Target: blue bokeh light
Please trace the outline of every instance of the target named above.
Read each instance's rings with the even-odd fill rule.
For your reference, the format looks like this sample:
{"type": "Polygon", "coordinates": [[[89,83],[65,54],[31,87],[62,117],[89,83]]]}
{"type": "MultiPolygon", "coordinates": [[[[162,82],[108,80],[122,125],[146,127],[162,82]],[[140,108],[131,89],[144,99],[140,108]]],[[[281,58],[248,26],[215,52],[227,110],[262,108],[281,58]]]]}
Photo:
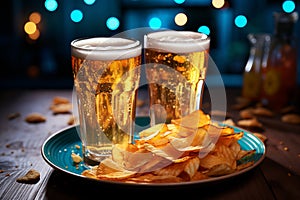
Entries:
{"type": "Polygon", "coordinates": [[[180,4],[184,3],[186,1],[184,0],[174,0],[175,3],[180,4]]]}
{"type": "Polygon", "coordinates": [[[56,0],[46,0],[44,4],[44,5],[47,10],[52,12],[56,10],[58,6],[58,4],[56,0]]]}
{"type": "Polygon", "coordinates": [[[78,23],[76,22],[80,22],[83,18],[83,14],[80,10],[76,9],[72,11],[70,15],[72,21],[78,23]]]}
{"type": "Polygon", "coordinates": [[[238,15],[235,19],[235,25],[240,28],[242,28],[246,26],[247,24],[247,18],[243,15],[238,15]]]}
{"type": "Polygon", "coordinates": [[[106,26],[111,30],[115,30],[119,27],[120,23],[118,18],[114,17],[109,17],[111,18],[108,18],[106,22],[106,26]]]}
{"type": "Polygon", "coordinates": [[[160,19],[161,18],[156,17],[152,17],[149,21],[149,24],[150,28],[155,30],[161,28],[162,23],[160,19]]]}
{"type": "Polygon", "coordinates": [[[283,8],[284,12],[290,13],[294,11],[295,7],[295,3],[294,2],[290,0],[285,0],[287,1],[284,1],[282,5],[282,10],[283,8]]]}
{"type": "Polygon", "coordinates": [[[211,34],[210,33],[210,30],[208,26],[202,25],[204,26],[200,26],[198,29],[198,32],[203,33],[207,35],[211,34]]]}
{"type": "Polygon", "coordinates": [[[84,0],[84,1],[87,5],[91,5],[95,3],[96,0],[84,0]]]}

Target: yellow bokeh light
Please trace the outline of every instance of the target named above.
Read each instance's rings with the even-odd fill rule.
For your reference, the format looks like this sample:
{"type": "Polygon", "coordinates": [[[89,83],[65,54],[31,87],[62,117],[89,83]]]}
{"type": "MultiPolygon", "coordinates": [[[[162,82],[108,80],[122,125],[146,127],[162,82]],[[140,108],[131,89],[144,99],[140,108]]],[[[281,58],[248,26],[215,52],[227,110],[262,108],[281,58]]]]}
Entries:
{"type": "Polygon", "coordinates": [[[29,17],[29,21],[34,22],[36,24],[40,23],[41,19],[41,14],[37,12],[32,12],[34,13],[31,13],[29,17]]]}
{"type": "Polygon", "coordinates": [[[40,32],[37,28],[36,31],[34,33],[30,34],[29,33],[29,38],[33,40],[37,40],[38,39],[40,35],[40,32]]]}
{"type": "Polygon", "coordinates": [[[178,26],[182,26],[186,24],[188,19],[186,15],[187,14],[182,13],[178,13],[175,17],[175,22],[178,26]]]}
{"type": "Polygon", "coordinates": [[[37,29],[36,24],[33,22],[28,22],[24,25],[24,29],[27,34],[33,34],[37,29]]]}
{"type": "Polygon", "coordinates": [[[225,1],[223,0],[212,0],[212,5],[216,8],[218,9],[223,7],[225,5],[225,1]]]}

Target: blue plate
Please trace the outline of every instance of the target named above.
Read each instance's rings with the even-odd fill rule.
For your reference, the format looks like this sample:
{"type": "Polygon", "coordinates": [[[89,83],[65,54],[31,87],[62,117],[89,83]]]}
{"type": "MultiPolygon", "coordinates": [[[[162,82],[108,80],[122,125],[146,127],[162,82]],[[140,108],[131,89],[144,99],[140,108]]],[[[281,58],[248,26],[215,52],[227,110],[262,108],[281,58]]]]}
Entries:
{"type": "MultiPolygon", "coordinates": [[[[90,179],[80,174],[84,171],[83,170],[87,169],[84,164],[75,165],[71,157],[72,152],[82,156],[81,150],[82,146],[80,139],[78,135],[76,125],[70,126],[55,133],[48,138],[43,144],[41,150],[42,155],[44,159],[48,164],[54,168],[70,174],[75,176],[90,179]]],[[[262,162],[265,156],[265,147],[264,143],[250,132],[240,128],[232,126],[236,132],[244,131],[244,136],[238,141],[240,145],[243,150],[251,150],[255,149],[256,151],[255,155],[250,158],[254,160],[254,165],[237,172],[230,174],[226,175],[202,180],[190,182],[176,183],[166,183],[168,184],[160,183],[156,183],[144,184],[147,185],[176,185],[189,184],[202,183],[216,181],[229,178],[246,172],[252,169],[258,165],[262,162]]],[[[136,123],[140,128],[142,127],[146,128],[149,123],[148,117],[138,117],[136,123]]],[[[126,184],[132,185],[136,184],[140,185],[142,183],[125,183],[110,181],[102,180],[98,180],[101,182],[111,182],[119,184],[126,184]]]]}

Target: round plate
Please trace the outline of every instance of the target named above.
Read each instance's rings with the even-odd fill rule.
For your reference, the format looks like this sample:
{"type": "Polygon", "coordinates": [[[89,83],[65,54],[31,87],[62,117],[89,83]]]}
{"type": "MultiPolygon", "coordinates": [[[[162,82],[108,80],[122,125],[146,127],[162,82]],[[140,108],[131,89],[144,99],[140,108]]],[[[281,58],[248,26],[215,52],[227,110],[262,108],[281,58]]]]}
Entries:
{"type": "MultiPolygon", "coordinates": [[[[41,150],[42,155],[44,159],[48,164],[54,168],[70,174],[76,176],[84,178],[91,179],[82,175],[83,170],[87,169],[84,164],[75,165],[71,157],[72,152],[82,156],[81,150],[82,146],[80,139],[77,132],[78,128],[74,125],[61,130],[55,133],[48,138],[43,144],[41,150]]],[[[229,178],[246,172],[252,169],[262,162],[265,156],[265,147],[264,143],[250,132],[240,128],[232,126],[236,132],[244,132],[243,137],[238,141],[240,145],[243,150],[250,150],[255,149],[256,151],[255,155],[251,158],[255,161],[253,165],[240,171],[230,174],[226,175],[202,180],[186,182],[178,183],[146,183],[148,184],[140,183],[126,183],[114,181],[100,180],[98,181],[102,182],[106,182],[119,184],[134,185],[142,185],[159,186],[168,185],[166,186],[175,185],[183,185],[199,183],[204,183],[216,181],[229,178]]],[[[146,117],[141,117],[137,119],[139,124],[147,124],[150,120],[146,117]]]]}

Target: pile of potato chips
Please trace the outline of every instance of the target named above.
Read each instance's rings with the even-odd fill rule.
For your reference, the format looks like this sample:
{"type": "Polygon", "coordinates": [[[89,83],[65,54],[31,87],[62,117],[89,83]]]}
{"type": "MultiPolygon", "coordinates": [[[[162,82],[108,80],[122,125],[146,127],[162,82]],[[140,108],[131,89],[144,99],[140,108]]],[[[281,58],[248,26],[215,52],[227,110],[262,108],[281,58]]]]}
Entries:
{"type": "Polygon", "coordinates": [[[200,110],[198,110],[180,119],[172,120],[170,124],[158,124],[139,132],[139,139],[135,140],[134,144],[114,145],[111,157],[103,160],[99,165],[87,170],[83,171],[82,175],[100,180],[107,180],[124,182],[129,183],[174,183],[192,181],[197,181],[214,177],[230,174],[248,167],[254,164],[254,162],[245,158],[255,154],[255,150],[242,150],[238,142],[243,136],[243,132],[235,132],[232,127],[212,122],[209,115],[200,110]]]}

